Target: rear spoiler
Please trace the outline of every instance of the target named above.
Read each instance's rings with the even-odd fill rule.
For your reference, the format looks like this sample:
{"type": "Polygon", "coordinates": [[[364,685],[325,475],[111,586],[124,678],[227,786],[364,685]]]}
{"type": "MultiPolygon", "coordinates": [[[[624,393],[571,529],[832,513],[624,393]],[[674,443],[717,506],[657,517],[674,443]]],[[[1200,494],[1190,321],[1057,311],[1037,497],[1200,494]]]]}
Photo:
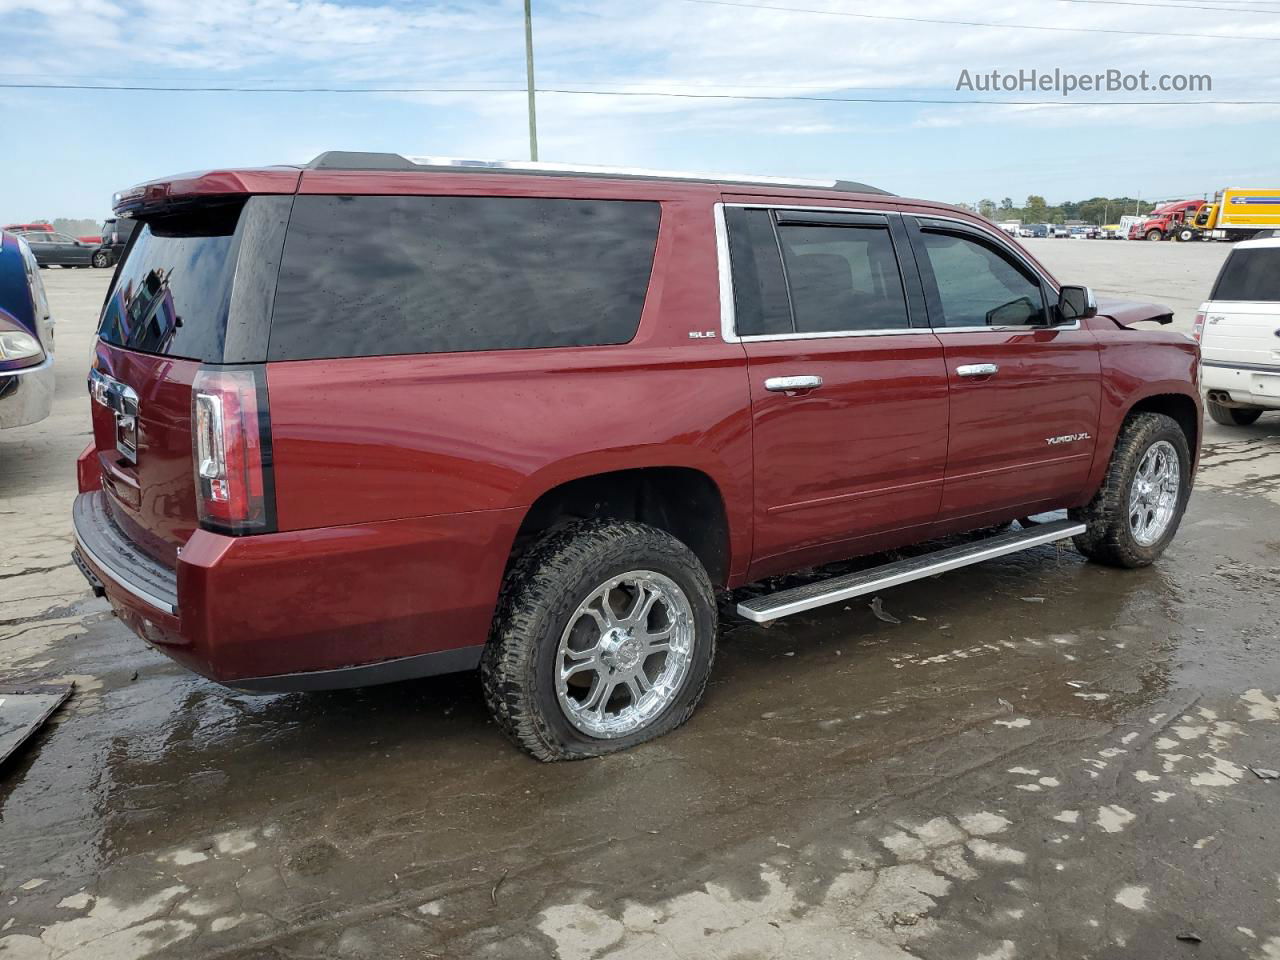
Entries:
{"type": "Polygon", "coordinates": [[[301,173],[299,168],[276,167],[248,170],[213,171],[186,174],[142,184],[117,193],[113,196],[113,211],[119,217],[145,217],[191,204],[254,194],[291,194],[296,192],[301,173]]]}
{"type": "Polygon", "coordinates": [[[1160,304],[1114,299],[1098,299],[1097,304],[1098,315],[1110,318],[1122,327],[1129,327],[1136,323],[1147,321],[1165,325],[1173,322],[1173,312],[1171,308],[1160,304]]]}

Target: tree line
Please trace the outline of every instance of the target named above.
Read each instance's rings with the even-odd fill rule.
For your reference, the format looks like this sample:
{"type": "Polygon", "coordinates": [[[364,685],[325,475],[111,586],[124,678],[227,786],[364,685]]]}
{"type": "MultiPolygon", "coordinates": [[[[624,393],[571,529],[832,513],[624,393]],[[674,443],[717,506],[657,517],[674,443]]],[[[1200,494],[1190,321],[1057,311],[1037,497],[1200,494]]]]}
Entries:
{"type": "Polygon", "coordinates": [[[1043,196],[1030,195],[1022,206],[1016,206],[1011,198],[1006,197],[999,202],[989,199],[982,199],[977,204],[961,203],[957,205],[975,212],[993,222],[1019,220],[1025,223],[1042,223],[1061,224],[1068,220],[1078,220],[1088,224],[1100,225],[1117,223],[1123,215],[1145,215],[1155,208],[1153,203],[1129,197],[1097,197],[1080,201],[1069,201],[1053,206],[1048,205],[1043,196]]]}

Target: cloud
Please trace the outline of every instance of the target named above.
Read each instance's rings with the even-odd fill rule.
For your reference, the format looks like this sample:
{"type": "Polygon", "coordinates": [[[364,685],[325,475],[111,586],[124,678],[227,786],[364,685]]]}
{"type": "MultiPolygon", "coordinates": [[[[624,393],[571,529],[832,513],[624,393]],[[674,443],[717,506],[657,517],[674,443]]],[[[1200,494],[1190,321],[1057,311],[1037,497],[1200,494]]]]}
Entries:
{"type": "MultiPolygon", "coordinates": [[[[640,3],[591,0],[534,0],[538,85],[575,90],[624,90],[635,96],[543,93],[538,100],[543,156],[587,161],[819,174],[893,175],[916,163],[980,163],[958,145],[989,139],[998,164],[1004,159],[1000,142],[1022,135],[1021,163],[1052,168],[1066,143],[1089,143],[1096,154],[1117,147],[1107,172],[1148,173],[1146,156],[1124,157],[1119,144],[1141,131],[1197,131],[1197,137],[1255,138],[1261,155],[1275,155],[1277,107],[961,106],[667,98],[653,92],[678,91],[761,97],[814,96],[952,98],[960,71],[1037,69],[1210,72],[1217,99],[1280,98],[1280,82],[1270,69],[1272,45],[1210,38],[1175,38],[966,27],[798,14],[667,0],[640,3]],[[904,155],[923,144],[930,151],[920,158],[904,155]]],[[[7,78],[180,85],[522,87],[525,80],[522,0],[386,0],[372,3],[329,0],[0,0],[0,48],[5,49],[7,78]]],[[[172,96],[159,108],[278,117],[299,148],[370,136],[351,116],[397,118],[396,138],[406,152],[523,156],[525,147],[524,97],[517,93],[349,95],[334,112],[334,97],[172,96]],[[401,120],[408,109],[421,111],[407,127],[401,120]]],[[[980,5],[962,0],[920,0],[910,5],[884,0],[766,0],[771,3],[873,14],[1121,30],[1280,36],[1280,14],[1019,0],[980,5]]],[[[0,90],[0,108],[16,108],[24,93],[0,90]]],[[[130,107],[142,98],[104,94],[101,103],[130,107]]],[[[179,169],[210,162],[206,155],[181,156],[179,169]]],[[[1216,159],[1206,157],[1204,174],[1217,180],[1216,159]]],[[[48,135],[61,140],[54,115],[48,135]]]]}

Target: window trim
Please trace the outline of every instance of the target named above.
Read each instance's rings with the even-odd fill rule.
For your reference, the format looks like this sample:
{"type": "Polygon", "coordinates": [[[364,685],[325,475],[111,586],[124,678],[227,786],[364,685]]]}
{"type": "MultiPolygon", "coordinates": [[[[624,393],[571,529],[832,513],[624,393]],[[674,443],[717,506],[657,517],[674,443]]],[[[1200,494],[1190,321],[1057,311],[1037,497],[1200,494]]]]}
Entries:
{"type": "MultiPolygon", "coordinates": [[[[714,206],[714,218],[719,286],[721,339],[727,343],[744,343],[922,334],[931,332],[930,325],[916,326],[910,286],[913,278],[905,268],[899,239],[893,229],[893,221],[902,217],[901,211],[888,209],[772,203],[766,200],[754,202],[717,202],[714,206]],[[741,336],[736,333],[736,310],[725,212],[727,208],[744,209],[765,209],[773,215],[775,229],[783,224],[776,218],[779,212],[818,212],[830,214],[872,215],[883,219],[897,259],[909,325],[904,327],[839,331],[795,332],[780,334],[761,334],[741,336]]],[[[865,223],[850,224],[850,228],[879,229],[877,225],[865,223]]],[[[786,277],[785,259],[779,249],[785,281],[786,277]]],[[[791,296],[789,279],[786,283],[788,300],[791,296]]],[[[914,256],[913,250],[909,249],[905,252],[914,256]]],[[[810,225],[839,225],[830,223],[810,225]]],[[[918,273],[913,279],[919,282],[918,273]]]]}
{"type": "MultiPolygon", "coordinates": [[[[1047,274],[1010,243],[1005,234],[986,230],[965,219],[948,216],[904,211],[903,218],[919,261],[922,251],[916,249],[916,238],[925,231],[920,221],[937,221],[947,224],[941,231],[952,230],[958,234],[967,234],[980,240],[985,240],[1038,279],[1041,285],[1046,321],[1050,318],[1054,304],[1049,302],[1048,291],[1060,296],[1060,288],[1047,274]]],[[[1003,332],[1068,331],[1082,329],[1079,317],[1070,323],[1055,324],[1051,322],[1033,325],[1022,324],[954,326],[934,324],[933,310],[929,309],[930,329],[936,334],[984,332],[1003,332]]],[[[926,303],[930,301],[929,286],[925,281],[922,270],[921,285],[925,290],[926,303]]],[[[933,276],[932,265],[927,264],[935,295],[937,283],[933,276]]]]}

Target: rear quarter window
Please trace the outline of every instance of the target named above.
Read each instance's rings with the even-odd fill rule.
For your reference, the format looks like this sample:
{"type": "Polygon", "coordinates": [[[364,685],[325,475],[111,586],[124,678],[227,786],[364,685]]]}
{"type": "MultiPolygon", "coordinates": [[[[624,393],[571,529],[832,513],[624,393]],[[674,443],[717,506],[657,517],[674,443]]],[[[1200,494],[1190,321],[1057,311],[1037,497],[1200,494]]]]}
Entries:
{"type": "Polygon", "coordinates": [[[1249,301],[1280,302],[1280,247],[1264,247],[1253,249],[1235,249],[1230,255],[1221,270],[1210,299],[1216,301],[1249,301]]]}
{"type": "Polygon", "coordinates": [[[650,276],[659,223],[658,202],[492,197],[350,196],[297,196],[287,231],[272,320],[268,359],[285,360],[615,344],[628,342],[636,334],[650,276]]]}
{"type": "Polygon", "coordinates": [[[99,338],[112,345],[143,352],[211,362],[223,361],[232,283],[236,268],[237,226],[242,204],[194,215],[146,223],[140,227],[115,278],[100,320],[99,338]]]}

